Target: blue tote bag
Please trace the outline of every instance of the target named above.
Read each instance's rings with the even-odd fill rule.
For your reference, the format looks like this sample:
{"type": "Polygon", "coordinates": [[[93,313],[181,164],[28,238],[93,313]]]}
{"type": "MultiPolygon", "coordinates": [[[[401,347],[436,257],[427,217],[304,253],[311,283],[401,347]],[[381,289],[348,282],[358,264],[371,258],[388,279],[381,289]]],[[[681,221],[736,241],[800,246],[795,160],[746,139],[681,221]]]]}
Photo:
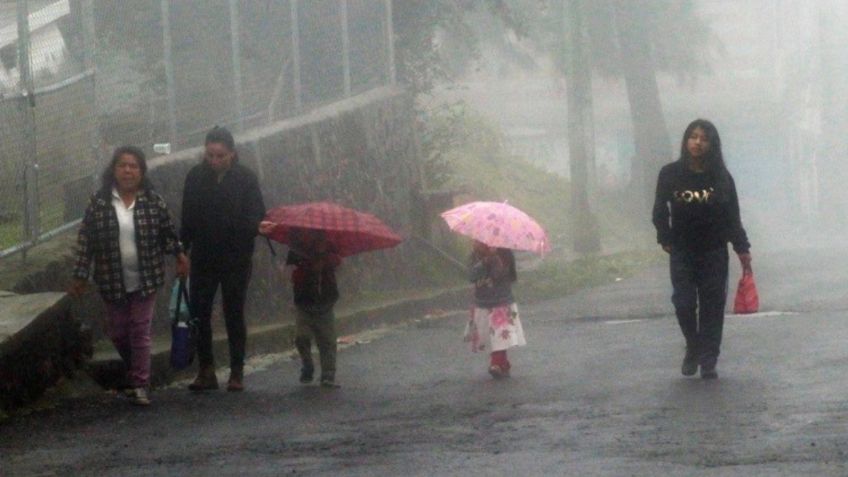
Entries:
{"type": "Polygon", "coordinates": [[[172,340],[170,358],[171,367],[175,369],[184,369],[192,364],[196,350],[198,330],[197,318],[193,317],[190,311],[186,280],[177,280],[172,289],[170,307],[172,318],[172,340]]]}

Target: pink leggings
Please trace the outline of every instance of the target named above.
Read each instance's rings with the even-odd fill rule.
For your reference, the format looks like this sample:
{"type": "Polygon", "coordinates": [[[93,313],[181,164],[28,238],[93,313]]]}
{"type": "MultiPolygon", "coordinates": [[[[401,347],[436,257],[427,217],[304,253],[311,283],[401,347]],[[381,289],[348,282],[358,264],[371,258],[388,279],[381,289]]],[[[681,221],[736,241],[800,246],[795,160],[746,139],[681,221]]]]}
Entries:
{"type": "Polygon", "coordinates": [[[128,368],[128,375],[129,385],[133,387],[145,387],[149,386],[151,365],[150,360],[151,330],[155,301],[155,293],[144,297],[138,292],[127,294],[127,298],[119,302],[106,303],[106,308],[108,320],[108,335],[128,368]]]}

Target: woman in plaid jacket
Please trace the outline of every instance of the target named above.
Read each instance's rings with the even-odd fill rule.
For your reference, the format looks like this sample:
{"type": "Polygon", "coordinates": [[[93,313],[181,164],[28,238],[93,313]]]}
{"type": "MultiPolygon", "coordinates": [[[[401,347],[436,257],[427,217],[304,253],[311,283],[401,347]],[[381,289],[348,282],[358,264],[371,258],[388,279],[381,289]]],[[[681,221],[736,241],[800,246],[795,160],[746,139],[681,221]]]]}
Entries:
{"type": "Polygon", "coordinates": [[[103,173],[103,186],[93,195],[87,208],[79,232],[76,266],[70,293],[77,297],[85,291],[90,268],[94,267],[93,278],[106,305],[109,335],[128,368],[129,393],[133,403],[143,405],[149,404],[147,393],[150,375],[151,326],[157,289],[164,284],[164,254],[173,254],[177,260],[177,275],[185,277],[188,271],[188,260],[178,239],[175,227],[165,202],[152,188],[146,177],[147,166],[143,151],[133,146],[122,146],[115,150],[110,164],[103,173]]]}

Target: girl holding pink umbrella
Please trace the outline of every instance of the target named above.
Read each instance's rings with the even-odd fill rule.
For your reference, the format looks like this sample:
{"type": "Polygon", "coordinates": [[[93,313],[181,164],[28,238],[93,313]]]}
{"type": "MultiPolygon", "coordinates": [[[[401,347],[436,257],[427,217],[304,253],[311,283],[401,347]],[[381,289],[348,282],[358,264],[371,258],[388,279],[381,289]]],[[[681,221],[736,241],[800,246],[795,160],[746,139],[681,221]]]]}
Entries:
{"type": "Polygon", "coordinates": [[[474,239],[470,270],[470,279],[474,284],[474,301],[469,322],[466,327],[465,340],[471,343],[472,352],[488,351],[490,355],[489,372],[496,379],[509,376],[511,365],[507,357],[507,350],[516,346],[524,346],[526,342],[516,302],[512,293],[512,284],[518,279],[512,250],[525,250],[543,253],[550,249],[545,231],[525,213],[505,203],[485,202],[473,202],[441,213],[451,230],[474,239]]]}

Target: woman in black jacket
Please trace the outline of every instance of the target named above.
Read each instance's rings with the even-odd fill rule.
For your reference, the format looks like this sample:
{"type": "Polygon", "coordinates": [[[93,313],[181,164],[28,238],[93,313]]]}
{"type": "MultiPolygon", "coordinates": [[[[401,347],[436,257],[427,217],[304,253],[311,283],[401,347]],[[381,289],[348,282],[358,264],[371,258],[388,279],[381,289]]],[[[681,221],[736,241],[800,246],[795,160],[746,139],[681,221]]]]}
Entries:
{"type": "Polygon", "coordinates": [[[728,259],[727,242],[731,243],[741,262],[743,269],[751,270],[750,244],[741,222],[737,195],[734,181],[723,160],[720,138],[715,126],[707,120],[697,119],[688,126],[682,138],[680,159],[663,167],[659,174],[653,211],[653,222],[656,229],[658,242],[670,256],[670,273],[674,291],[672,298],[677,318],[686,342],[686,351],[681,370],[685,376],[695,375],[700,365],[701,377],[705,379],[717,379],[716,364],[720,350],[728,281],[728,259]]]}

